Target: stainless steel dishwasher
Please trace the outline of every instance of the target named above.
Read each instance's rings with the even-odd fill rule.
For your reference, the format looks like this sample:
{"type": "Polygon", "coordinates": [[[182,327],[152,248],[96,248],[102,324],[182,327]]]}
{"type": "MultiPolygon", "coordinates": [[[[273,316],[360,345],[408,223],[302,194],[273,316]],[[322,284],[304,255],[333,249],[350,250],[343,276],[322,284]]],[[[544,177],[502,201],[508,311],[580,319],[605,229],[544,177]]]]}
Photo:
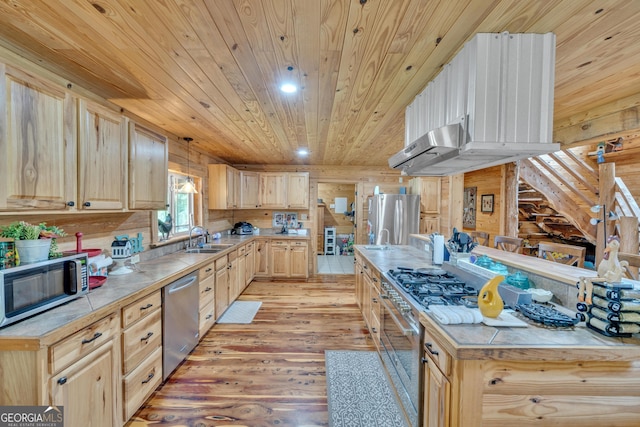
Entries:
{"type": "Polygon", "coordinates": [[[198,318],[199,298],[199,287],[198,272],[197,270],[165,286],[162,291],[163,303],[163,379],[166,379],[195,346],[198,342],[199,336],[198,318]]]}

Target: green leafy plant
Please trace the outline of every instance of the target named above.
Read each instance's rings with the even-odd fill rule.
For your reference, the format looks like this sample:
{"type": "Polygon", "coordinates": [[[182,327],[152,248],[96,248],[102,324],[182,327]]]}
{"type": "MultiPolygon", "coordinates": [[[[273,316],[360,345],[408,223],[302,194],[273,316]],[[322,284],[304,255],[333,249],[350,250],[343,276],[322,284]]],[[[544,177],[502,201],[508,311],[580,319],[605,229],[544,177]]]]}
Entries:
{"type": "Polygon", "coordinates": [[[51,239],[51,245],[49,255],[51,257],[57,257],[61,255],[58,251],[58,248],[56,238],[66,236],[66,233],[61,228],[54,226],[47,226],[46,223],[41,223],[37,225],[34,225],[24,221],[18,221],[7,225],[0,226],[0,237],[8,238],[12,238],[15,240],[26,240],[47,239],[51,239]]]}

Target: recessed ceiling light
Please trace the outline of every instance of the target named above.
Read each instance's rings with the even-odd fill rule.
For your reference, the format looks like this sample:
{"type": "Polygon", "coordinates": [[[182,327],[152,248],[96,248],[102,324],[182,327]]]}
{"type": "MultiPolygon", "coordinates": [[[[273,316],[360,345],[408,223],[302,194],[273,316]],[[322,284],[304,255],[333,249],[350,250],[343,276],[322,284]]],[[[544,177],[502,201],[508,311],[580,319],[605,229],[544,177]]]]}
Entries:
{"type": "Polygon", "coordinates": [[[301,156],[307,156],[309,154],[309,150],[306,148],[300,148],[297,150],[297,154],[301,156]]]}
{"type": "Polygon", "coordinates": [[[285,83],[280,86],[281,91],[282,91],[286,93],[294,93],[297,91],[297,87],[294,84],[290,83],[285,83]]]}

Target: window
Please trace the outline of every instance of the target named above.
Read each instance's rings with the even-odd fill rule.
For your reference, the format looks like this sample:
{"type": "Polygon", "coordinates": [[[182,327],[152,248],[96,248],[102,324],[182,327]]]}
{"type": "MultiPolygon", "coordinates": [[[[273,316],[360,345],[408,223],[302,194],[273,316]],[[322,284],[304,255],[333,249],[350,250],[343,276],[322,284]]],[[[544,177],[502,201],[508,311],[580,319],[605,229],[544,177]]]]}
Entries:
{"type": "Polygon", "coordinates": [[[190,227],[195,224],[199,216],[199,211],[198,204],[200,199],[197,194],[181,193],[176,190],[182,187],[186,181],[188,176],[177,172],[169,171],[169,182],[167,198],[168,205],[166,210],[157,211],[157,217],[158,229],[156,238],[158,242],[167,240],[172,237],[188,235],[190,227]]]}

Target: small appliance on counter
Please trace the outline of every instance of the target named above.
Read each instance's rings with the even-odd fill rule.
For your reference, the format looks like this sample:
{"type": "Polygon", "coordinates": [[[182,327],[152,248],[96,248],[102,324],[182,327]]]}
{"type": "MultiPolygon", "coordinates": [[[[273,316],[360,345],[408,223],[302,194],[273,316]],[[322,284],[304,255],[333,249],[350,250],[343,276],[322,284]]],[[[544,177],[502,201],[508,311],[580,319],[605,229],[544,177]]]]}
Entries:
{"type": "Polygon", "coordinates": [[[246,222],[237,222],[234,226],[233,231],[232,229],[231,234],[242,235],[249,235],[253,234],[253,227],[250,223],[246,222]]]}

